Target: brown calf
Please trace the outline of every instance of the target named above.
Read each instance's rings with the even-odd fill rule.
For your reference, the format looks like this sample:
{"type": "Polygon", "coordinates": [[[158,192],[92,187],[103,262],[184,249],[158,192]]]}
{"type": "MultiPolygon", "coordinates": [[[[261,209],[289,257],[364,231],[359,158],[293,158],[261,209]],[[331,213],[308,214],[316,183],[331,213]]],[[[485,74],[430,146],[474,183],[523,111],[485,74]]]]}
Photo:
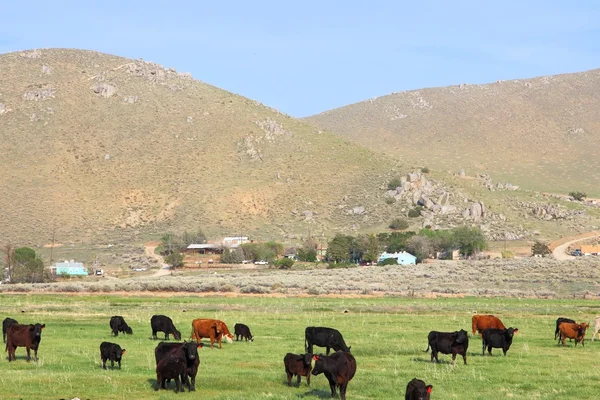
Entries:
{"type": "Polygon", "coordinates": [[[559,325],[559,329],[560,335],[559,342],[562,342],[562,346],[565,346],[565,341],[568,337],[570,339],[575,339],[575,345],[576,347],[578,342],[581,342],[584,347],[584,340],[586,329],[590,326],[586,323],[582,323],[578,324],[564,322],[559,325]]]}

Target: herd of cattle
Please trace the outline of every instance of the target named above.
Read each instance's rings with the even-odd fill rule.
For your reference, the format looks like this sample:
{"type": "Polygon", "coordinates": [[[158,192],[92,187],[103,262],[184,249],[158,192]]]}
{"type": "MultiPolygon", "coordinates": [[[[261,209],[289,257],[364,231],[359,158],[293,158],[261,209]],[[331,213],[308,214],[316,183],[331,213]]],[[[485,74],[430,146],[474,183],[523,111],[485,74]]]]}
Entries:
{"type": "MultiPolygon", "coordinates": [[[[355,376],[357,362],[351,353],[351,347],[347,346],[341,333],[336,329],[325,327],[306,327],[305,332],[305,354],[286,353],[283,360],[288,383],[291,387],[293,376],[297,377],[296,385],[300,385],[301,377],[305,376],[307,385],[310,386],[310,376],[324,374],[329,382],[332,397],[339,391],[341,400],[345,400],[348,382],[355,376]],[[325,347],[326,355],[313,354],[314,346],[325,347]]],[[[215,319],[193,319],[191,337],[196,341],[172,342],[161,341],[155,349],[157,385],[154,390],[165,389],[169,380],[175,380],[175,392],[184,391],[186,385],[189,391],[195,391],[195,381],[200,361],[197,349],[203,346],[200,339],[209,338],[211,349],[216,341],[221,349],[222,338],[231,343],[234,339],[225,322],[215,319]]],[[[26,347],[27,361],[31,361],[30,350],[34,350],[34,360],[37,361],[37,353],[45,324],[24,325],[11,318],[3,320],[2,331],[9,362],[16,360],[15,351],[17,347],[26,347]]],[[[505,356],[511,345],[517,328],[506,328],[500,319],[492,315],[472,315],[472,335],[479,333],[482,339],[482,356],[486,350],[492,356],[492,348],[501,348],[505,356]]],[[[453,332],[429,331],[427,352],[431,349],[431,362],[439,362],[438,353],[452,354],[452,366],[458,354],[467,365],[468,333],[463,329],[453,332]]],[[[583,345],[588,324],[561,317],[556,320],[555,339],[564,346],[566,339],[575,340],[575,347],[579,343],[583,345]]],[[[181,332],[176,329],[171,318],[164,315],[154,315],[150,320],[153,339],[158,339],[157,332],[163,332],[167,341],[171,334],[175,340],[181,341],[181,332]]],[[[100,348],[102,367],[106,369],[106,362],[111,361],[111,368],[117,363],[120,370],[122,357],[126,350],[116,343],[102,341],[100,348]]],[[[408,383],[405,394],[405,400],[429,400],[433,387],[415,377],[408,383]]],[[[122,316],[113,316],[108,323],[115,338],[119,333],[134,334],[122,316]]],[[[237,340],[254,341],[248,325],[237,323],[233,328],[237,340]]],[[[592,341],[600,330],[600,317],[595,317],[592,341]]]]}

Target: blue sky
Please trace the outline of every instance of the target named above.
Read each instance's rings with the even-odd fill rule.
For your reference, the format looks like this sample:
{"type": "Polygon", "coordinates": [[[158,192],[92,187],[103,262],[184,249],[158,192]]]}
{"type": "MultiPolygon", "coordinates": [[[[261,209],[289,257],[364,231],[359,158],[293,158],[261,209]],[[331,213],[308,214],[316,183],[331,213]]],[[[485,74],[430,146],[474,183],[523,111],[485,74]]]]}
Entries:
{"type": "Polygon", "coordinates": [[[406,90],[466,83],[482,83],[588,70],[600,67],[600,1],[507,0],[502,2],[470,1],[342,1],[334,0],[272,1],[268,0],[194,1],[44,1],[5,1],[0,14],[0,53],[36,48],[59,47],[89,49],[132,58],[141,58],[191,73],[197,79],[256,100],[296,117],[303,117],[373,97],[406,90]]]}

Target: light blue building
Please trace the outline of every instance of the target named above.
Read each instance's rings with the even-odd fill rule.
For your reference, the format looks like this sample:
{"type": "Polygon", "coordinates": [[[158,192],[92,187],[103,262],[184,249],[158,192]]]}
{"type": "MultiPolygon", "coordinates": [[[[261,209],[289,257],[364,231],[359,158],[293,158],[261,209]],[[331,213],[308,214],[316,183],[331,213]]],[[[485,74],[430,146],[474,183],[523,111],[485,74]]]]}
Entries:
{"type": "Polygon", "coordinates": [[[83,266],[83,263],[79,262],[75,262],[74,260],[69,260],[71,261],[57,262],[55,266],[51,267],[51,273],[55,275],[63,275],[84,276],[88,276],[88,269],[83,266]]]}
{"type": "Polygon", "coordinates": [[[385,252],[380,255],[378,259],[378,263],[388,259],[392,258],[397,260],[397,264],[404,265],[416,264],[416,256],[404,251],[400,252],[390,253],[385,252]]]}

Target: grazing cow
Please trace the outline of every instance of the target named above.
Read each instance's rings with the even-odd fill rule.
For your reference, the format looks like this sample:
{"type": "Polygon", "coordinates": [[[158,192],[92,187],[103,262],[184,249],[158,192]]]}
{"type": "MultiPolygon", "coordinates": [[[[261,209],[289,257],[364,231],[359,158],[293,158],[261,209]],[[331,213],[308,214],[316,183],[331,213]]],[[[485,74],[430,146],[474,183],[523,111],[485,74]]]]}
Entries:
{"type": "Polygon", "coordinates": [[[8,362],[16,360],[15,352],[17,347],[25,347],[27,354],[27,361],[29,362],[31,358],[30,355],[30,350],[34,349],[34,361],[37,361],[37,353],[41,339],[42,330],[45,328],[45,324],[36,323],[36,324],[25,325],[19,324],[13,324],[8,327],[7,332],[6,350],[8,351],[8,362]]]}
{"type": "Polygon", "coordinates": [[[155,349],[155,358],[158,367],[159,362],[164,359],[170,357],[175,357],[183,359],[185,361],[186,369],[186,375],[183,381],[188,387],[188,391],[195,391],[195,382],[200,360],[198,354],[197,349],[202,347],[202,343],[198,344],[194,342],[188,342],[186,341],[182,343],[176,343],[160,342],[155,349]],[[187,379],[188,377],[191,378],[191,382],[187,379]]]}
{"type": "Polygon", "coordinates": [[[459,354],[463,357],[464,364],[466,365],[466,352],[468,348],[468,334],[464,329],[459,331],[451,332],[443,332],[431,331],[428,336],[428,348],[424,351],[427,352],[431,347],[431,363],[435,359],[438,363],[438,352],[445,354],[452,354],[452,365],[455,364],[456,355],[459,354]]]}
{"type": "MultiPolygon", "coordinates": [[[[594,325],[592,337],[592,341],[594,341],[596,335],[600,330],[600,316],[597,316],[594,321],[594,325]]],[[[599,339],[600,341],[600,338],[599,339]]]]}
{"type": "Polygon", "coordinates": [[[234,327],[234,333],[236,337],[236,341],[238,341],[240,337],[248,341],[248,340],[252,341],[254,340],[249,328],[246,324],[236,323],[234,327]]]}
{"type": "Polygon", "coordinates": [[[489,355],[492,356],[492,348],[502,348],[504,356],[511,346],[514,334],[519,330],[511,327],[506,329],[498,329],[492,328],[484,329],[482,333],[482,352],[485,357],[485,348],[487,347],[489,355]]]}
{"type": "Polygon", "coordinates": [[[196,339],[199,344],[202,337],[203,338],[209,338],[211,345],[210,347],[213,348],[214,342],[218,340],[219,348],[220,350],[222,347],[222,337],[224,336],[229,343],[233,343],[233,337],[224,322],[216,319],[194,319],[192,322],[192,330],[191,337],[196,339]]]}
{"type": "Polygon", "coordinates": [[[472,315],[472,332],[473,336],[478,332],[481,334],[484,329],[492,328],[495,329],[506,329],[506,328],[500,319],[492,315],[472,315]]]}
{"type": "Polygon", "coordinates": [[[408,383],[406,390],[405,396],[405,400],[430,400],[430,394],[432,390],[432,385],[426,385],[424,381],[414,378],[408,383]]]}
{"type": "Polygon", "coordinates": [[[305,376],[306,380],[307,386],[310,386],[310,375],[312,368],[312,354],[308,353],[302,355],[290,353],[287,353],[284,359],[285,370],[287,375],[288,386],[291,386],[291,382],[293,375],[297,375],[297,386],[300,387],[301,376],[305,376]]]}
{"type": "Polygon", "coordinates": [[[101,359],[103,365],[103,369],[107,369],[106,365],[106,361],[109,360],[111,361],[111,368],[114,368],[114,362],[116,361],[120,370],[121,368],[121,363],[122,355],[127,351],[121,348],[118,344],[109,342],[102,342],[100,346],[101,359]]]}
{"type": "Polygon", "coordinates": [[[330,356],[314,355],[312,359],[316,361],[312,370],[312,375],[317,375],[324,373],[329,382],[332,397],[334,397],[336,393],[336,386],[339,387],[340,393],[340,400],[346,400],[346,391],[348,383],[353,377],[356,371],[356,362],[354,357],[349,352],[337,351],[330,356]]]}
{"type": "Polygon", "coordinates": [[[122,316],[112,316],[109,323],[111,329],[113,334],[118,337],[119,332],[127,333],[128,334],[132,334],[132,330],[127,324],[122,316]]]}
{"type": "Polygon", "coordinates": [[[157,384],[154,391],[158,391],[160,387],[166,390],[166,381],[174,378],[176,386],[175,392],[184,391],[184,384],[182,387],[182,383],[187,381],[186,372],[186,363],[184,359],[178,357],[168,356],[158,362],[156,369],[157,379],[157,384]]]}
{"type": "Polygon", "coordinates": [[[6,334],[8,327],[14,324],[18,324],[18,322],[14,319],[8,317],[3,320],[2,330],[3,336],[3,340],[5,344],[6,342],[6,334]]]}
{"type": "Polygon", "coordinates": [[[336,329],[325,327],[307,327],[305,330],[305,347],[307,353],[313,353],[313,344],[322,347],[326,347],[326,353],[328,356],[330,352],[330,348],[336,351],[341,350],[345,352],[350,352],[351,347],[346,346],[346,344],[340,332],[336,329]]]}
{"type": "Polygon", "coordinates": [[[557,317],[556,324],[555,335],[554,339],[556,340],[559,336],[560,334],[559,329],[559,325],[564,322],[571,323],[575,323],[575,321],[571,319],[560,317],[558,319],[557,317]]]}
{"type": "Polygon", "coordinates": [[[565,347],[565,338],[575,339],[575,348],[580,341],[583,347],[584,345],[584,340],[586,329],[590,326],[586,323],[580,323],[580,324],[564,322],[560,324],[559,328],[560,334],[559,342],[562,342],[562,346],[565,347]]]}
{"type": "Polygon", "coordinates": [[[159,331],[165,333],[165,340],[169,340],[169,334],[173,334],[175,340],[181,340],[181,334],[175,327],[170,317],[163,315],[154,315],[151,317],[151,321],[152,335],[153,339],[157,339],[157,332],[159,331]]]}

